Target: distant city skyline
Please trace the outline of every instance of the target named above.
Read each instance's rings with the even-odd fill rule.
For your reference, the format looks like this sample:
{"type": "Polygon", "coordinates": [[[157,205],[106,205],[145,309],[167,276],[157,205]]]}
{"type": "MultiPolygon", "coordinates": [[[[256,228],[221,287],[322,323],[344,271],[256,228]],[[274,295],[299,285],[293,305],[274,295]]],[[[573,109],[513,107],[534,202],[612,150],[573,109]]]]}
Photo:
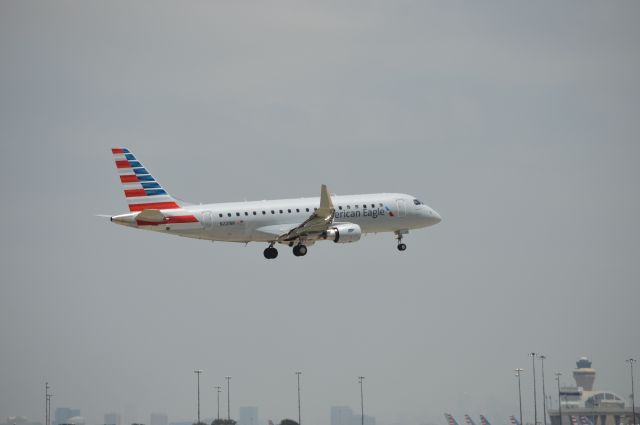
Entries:
{"type": "MultiPolygon", "coordinates": [[[[569,373],[565,373],[566,376],[572,376],[576,384],[586,385],[587,390],[591,391],[595,377],[595,373],[591,366],[591,360],[586,357],[580,357],[575,361],[576,367],[569,373]]],[[[330,407],[330,425],[357,425],[361,423],[360,415],[354,412],[360,409],[347,405],[339,405],[330,407]]],[[[259,419],[258,414],[259,406],[240,406],[237,411],[237,416],[231,418],[238,421],[238,425],[266,425],[270,419],[276,423],[280,420],[288,417],[294,419],[294,414],[285,415],[281,418],[259,419]]],[[[469,414],[473,417],[477,417],[481,414],[488,416],[492,425],[507,424],[507,416],[487,415],[489,408],[470,408],[461,407],[452,410],[457,413],[453,417],[469,414]]],[[[80,409],[64,407],[55,407],[54,424],[66,424],[72,419],[77,418],[84,421],[80,409]]],[[[166,413],[150,412],[148,425],[194,425],[195,419],[187,420],[169,421],[169,417],[166,413]]],[[[104,421],[94,423],[86,422],[86,425],[130,425],[136,423],[148,424],[144,422],[136,421],[123,423],[121,414],[116,411],[112,411],[104,414],[104,421]]],[[[13,424],[8,420],[0,425],[43,425],[39,421],[31,422],[27,417],[15,415],[13,424]]],[[[557,396],[552,390],[548,397],[548,412],[554,412],[554,407],[557,403],[557,396]]],[[[137,415],[137,407],[131,403],[127,403],[123,410],[127,412],[132,417],[137,415]]],[[[374,416],[365,415],[364,425],[381,425],[374,416]]],[[[572,391],[572,385],[564,382],[561,387],[563,391],[572,391]]],[[[210,423],[215,419],[215,415],[202,418],[205,423],[210,423]]],[[[401,425],[405,422],[393,421],[389,425],[401,425]]],[[[629,404],[629,396],[625,396],[624,403],[629,404]]],[[[85,425],[85,422],[71,421],[75,424],[85,425]]],[[[525,419],[525,425],[533,423],[525,419]]],[[[511,414],[515,414],[515,408],[511,414]]]]}
{"type": "Polygon", "coordinates": [[[331,420],[330,425],[359,425],[363,423],[366,425],[376,425],[375,417],[364,415],[364,423],[362,415],[358,414],[354,414],[354,412],[352,408],[348,406],[331,406],[331,420]]]}

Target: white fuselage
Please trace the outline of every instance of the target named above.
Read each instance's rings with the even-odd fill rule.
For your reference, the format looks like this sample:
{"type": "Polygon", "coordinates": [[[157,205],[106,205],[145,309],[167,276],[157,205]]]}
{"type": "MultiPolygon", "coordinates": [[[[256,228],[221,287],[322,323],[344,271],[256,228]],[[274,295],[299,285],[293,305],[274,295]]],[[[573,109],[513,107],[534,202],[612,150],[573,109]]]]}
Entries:
{"type": "MultiPolygon", "coordinates": [[[[137,212],[113,217],[112,221],[123,225],[199,239],[235,242],[271,242],[275,240],[272,232],[280,226],[283,231],[303,222],[319,207],[320,197],[222,203],[183,206],[181,209],[162,210],[169,217],[196,217],[192,222],[173,222],[154,224],[141,224],[136,221],[137,212]],[[263,229],[270,229],[269,233],[263,229]]],[[[437,212],[410,195],[394,193],[337,196],[331,196],[335,210],[334,224],[353,223],[361,227],[362,233],[394,232],[400,233],[437,224],[442,220],[437,212]]]]}

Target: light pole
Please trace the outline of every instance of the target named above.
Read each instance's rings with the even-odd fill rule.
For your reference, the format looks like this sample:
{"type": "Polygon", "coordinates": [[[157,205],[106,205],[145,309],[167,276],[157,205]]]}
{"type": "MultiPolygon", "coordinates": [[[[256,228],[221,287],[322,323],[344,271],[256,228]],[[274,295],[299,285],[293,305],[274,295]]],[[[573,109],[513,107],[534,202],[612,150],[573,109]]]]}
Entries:
{"type": "Polygon", "coordinates": [[[54,395],[53,393],[49,393],[48,398],[48,416],[49,424],[51,421],[51,400],[54,395]]]}
{"type": "Polygon", "coordinates": [[[298,424],[301,425],[301,410],[300,391],[300,376],[302,372],[300,371],[296,371],[295,373],[297,376],[297,380],[298,400],[298,417],[299,419],[298,424]]]}
{"type": "Polygon", "coordinates": [[[49,395],[48,391],[50,387],[49,386],[48,382],[45,382],[45,425],[49,425],[49,395]]]}
{"type": "Polygon", "coordinates": [[[545,381],[544,366],[544,361],[546,358],[546,356],[542,354],[538,356],[541,362],[542,383],[543,399],[543,403],[544,425],[547,425],[547,421],[546,402],[545,381]]]}
{"type": "Polygon", "coordinates": [[[363,382],[365,378],[364,376],[359,376],[358,379],[359,385],[360,383],[361,395],[361,425],[364,425],[364,417],[363,398],[363,382]]]}
{"type": "Polygon", "coordinates": [[[230,376],[226,376],[225,378],[227,381],[227,389],[228,401],[227,405],[228,411],[228,420],[230,420],[230,381],[232,377],[230,376]]]}
{"type": "Polygon", "coordinates": [[[521,380],[520,378],[523,371],[523,369],[521,368],[516,368],[515,370],[517,379],[518,381],[519,403],[520,424],[521,425],[523,425],[522,416],[522,406],[521,385],[521,380]]]}
{"type": "Polygon", "coordinates": [[[537,353],[533,352],[529,354],[532,358],[532,363],[533,369],[532,367],[533,375],[533,390],[534,410],[534,425],[538,425],[537,418],[537,400],[536,383],[535,364],[535,360],[537,353]]]}
{"type": "Polygon", "coordinates": [[[220,417],[220,398],[221,386],[215,386],[214,388],[216,389],[217,393],[217,418],[219,421],[220,417]]]}
{"type": "Polygon", "coordinates": [[[558,391],[558,408],[560,423],[557,425],[562,425],[562,418],[561,401],[560,382],[560,378],[561,374],[560,372],[556,372],[555,374],[557,383],[558,391]]]}
{"type": "Polygon", "coordinates": [[[631,385],[631,398],[632,404],[633,424],[637,423],[636,422],[635,403],[634,384],[633,365],[633,363],[637,361],[636,360],[632,358],[630,358],[625,361],[630,364],[631,385]]]}
{"type": "Polygon", "coordinates": [[[197,424],[200,425],[201,422],[200,417],[200,387],[199,382],[200,376],[203,372],[203,370],[194,370],[195,375],[196,373],[197,379],[197,424]]]}

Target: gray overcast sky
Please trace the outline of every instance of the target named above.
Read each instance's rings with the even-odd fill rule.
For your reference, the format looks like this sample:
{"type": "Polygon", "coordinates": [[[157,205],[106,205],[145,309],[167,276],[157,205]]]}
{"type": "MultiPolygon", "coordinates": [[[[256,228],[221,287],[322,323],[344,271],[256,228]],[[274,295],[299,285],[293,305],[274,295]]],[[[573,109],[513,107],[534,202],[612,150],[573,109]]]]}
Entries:
{"type": "MultiPolygon", "coordinates": [[[[628,396],[627,356],[640,356],[638,316],[640,257],[639,195],[640,159],[640,2],[498,2],[337,1],[333,2],[146,2],[1,1],[0,8],[0,184],[3,201],[0,300],[0,419],[16,414],[43,421],[43,382],[53,383],[54,405],[81,408],[90,425],[101,424],[103,413],[135,406],[136,417],[124,418],[148,423],[150,411],[167,412],[171,421],[195,418],[195,368],[202,368],[203,417],[215,415],[215,386],[232,374],[232,414],[242,405],[258,405],[263,420],[297,416],[295,369],[303,370],[303,421],[328,425],[331,404],[359,405],[358,375],[365,375],[365,408],[381,425],[443,423],[441,412],[487,414],[498,425],[517,409],[513,367],[531,368],[526,353],[535,350],[548,354],[547,379],[558,369],[568,375],[580,355],[590,356],[599,372],[595,385],[628,396]],[[441,213],[445,221],[433,228],[409,234],[407,252],[398,253],[391,235],[370,236],[354,246],[316,245],[304,259],[283,252],[276,262],[262,259],[263,245],[214,244],[121,228],[93,215],[126,211],[109,148],[129,146],[174,196],[197,202],[315,196],[324,182],[337,194],[397,191],[414,194],[441,213]]],[[[527,420],[531,420],[530,372],[524,378],[527,420]]]]}

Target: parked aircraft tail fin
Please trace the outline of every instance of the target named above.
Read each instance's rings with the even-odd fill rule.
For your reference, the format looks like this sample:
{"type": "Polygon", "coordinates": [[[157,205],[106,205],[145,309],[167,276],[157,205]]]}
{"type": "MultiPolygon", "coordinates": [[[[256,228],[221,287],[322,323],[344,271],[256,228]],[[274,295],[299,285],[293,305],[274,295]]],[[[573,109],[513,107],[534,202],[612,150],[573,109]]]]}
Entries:
{"type": "Polygon", "coordinates": [[[467,425],[475,425],[475,424],[471,417],[467,414],[464,415],[465,423],[467,425]]]}
{"type": "Polygon", "coordinates": [[[452,415],[448,413],[444,413],[444,415],[447,421],[447,425],[458,425],[457,421],[454,419],[452,415]]]}

